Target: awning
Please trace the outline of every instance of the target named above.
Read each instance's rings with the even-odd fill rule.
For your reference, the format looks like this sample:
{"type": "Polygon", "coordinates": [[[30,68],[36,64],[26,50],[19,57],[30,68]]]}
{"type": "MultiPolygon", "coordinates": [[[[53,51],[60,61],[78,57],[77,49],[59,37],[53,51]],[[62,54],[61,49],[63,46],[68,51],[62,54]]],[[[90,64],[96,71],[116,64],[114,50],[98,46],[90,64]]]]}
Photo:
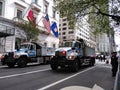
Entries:
{"type": "Polygon", "coordinates": [[[0,24],[0,37],[4,37],[11,36],[15,34],[15,28],[4,25],[0,24]]]}

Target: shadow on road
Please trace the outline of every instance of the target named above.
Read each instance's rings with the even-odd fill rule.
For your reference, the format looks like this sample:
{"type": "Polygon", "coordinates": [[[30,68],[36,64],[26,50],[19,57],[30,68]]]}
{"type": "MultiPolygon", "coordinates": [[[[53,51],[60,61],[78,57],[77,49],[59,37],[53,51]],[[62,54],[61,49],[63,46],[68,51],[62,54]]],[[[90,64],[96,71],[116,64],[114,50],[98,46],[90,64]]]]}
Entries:
{"type": "MultiPolygon", "coordinates": [[[[56,70],[50,70],[55,73],[60,73],[67,74],[68,72],[68,74],[72,73],[76,73],[69,68],[70,67],[60,68],[60,67],[56,70]]],[[[92,67],[88,65],[83,65],[85,66],[81,66],[78,71],[78,72],[86,69],[92,67]]]]}

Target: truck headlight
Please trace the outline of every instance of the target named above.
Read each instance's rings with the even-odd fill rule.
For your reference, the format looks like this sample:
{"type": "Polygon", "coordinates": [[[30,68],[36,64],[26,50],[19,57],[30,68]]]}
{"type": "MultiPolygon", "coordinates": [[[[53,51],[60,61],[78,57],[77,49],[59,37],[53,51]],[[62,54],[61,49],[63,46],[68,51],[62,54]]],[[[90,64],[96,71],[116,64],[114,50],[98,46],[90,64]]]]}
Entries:
{"type": "Polygon", "coordinates": [[[73,56],[68,56],[69,61],[70,60],[74,60],[75,58],[75,56],[71,55],[73,56]]]}
{"type": "Polygon", "coordinates": [[[51,56],[50,59],[51,59],[55,56],[51,56]]]}

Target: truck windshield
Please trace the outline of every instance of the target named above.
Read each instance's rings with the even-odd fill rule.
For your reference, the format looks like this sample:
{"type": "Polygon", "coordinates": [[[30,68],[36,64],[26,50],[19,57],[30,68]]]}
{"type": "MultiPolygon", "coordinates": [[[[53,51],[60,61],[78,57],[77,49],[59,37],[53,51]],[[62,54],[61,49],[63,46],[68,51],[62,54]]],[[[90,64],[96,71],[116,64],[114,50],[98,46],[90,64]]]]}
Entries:
{"type": "Polygon", "coordinates": [[[73,47],[79,47],[80,45],[80,43],[73,41],[72,46],[73,47]]]}
{"type": "Polygon", "coordinates": [[[82,43],[76,41],[72,41],[70,42],[66,42],[62,43],[60,47],[71,47],[75,48],[76,47],[81,48],[82,47],[82,43]]]}
{"type": "Polygon", "coordinates": [[[23,44],[21,45],[20,46],[21,49],[29,48],[30,46],[30,44],[23,44]]]}
{"type": "Polygon", "coordinates": [[[65,42],[63,43],[62,43],[60,47],[72,47],[72,42],[65,42]]]}

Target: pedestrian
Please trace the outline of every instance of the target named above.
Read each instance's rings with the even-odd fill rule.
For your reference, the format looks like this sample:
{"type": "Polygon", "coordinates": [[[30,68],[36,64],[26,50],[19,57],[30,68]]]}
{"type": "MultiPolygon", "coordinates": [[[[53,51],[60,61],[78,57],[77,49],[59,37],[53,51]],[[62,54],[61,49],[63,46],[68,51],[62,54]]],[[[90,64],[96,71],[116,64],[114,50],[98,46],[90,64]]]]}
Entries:
{"type": "Polygon", "coordinates": [[[110,55],[106,56],[106,64],[110,64],[109,63],[110,56],[108,56],[110,55]]]}
{"type": "Polygon", "coordinates": [[[102,55],[100,55],[100,60],[102,63],[102,55]]]}
{"type": "Polygon", "coordinates": [[[112,71],[112,75],[113,77],[117,75],[116,74],[118,67],[118,57],[116,56],[117,54],[117,52],[112,52],[111,55],[111,59],[112,71]]]}
{"type": "Polygon", "coordinates": [[[106,56],[104,54],[103,57],[104,63],[106,59],[106,56]]]}

